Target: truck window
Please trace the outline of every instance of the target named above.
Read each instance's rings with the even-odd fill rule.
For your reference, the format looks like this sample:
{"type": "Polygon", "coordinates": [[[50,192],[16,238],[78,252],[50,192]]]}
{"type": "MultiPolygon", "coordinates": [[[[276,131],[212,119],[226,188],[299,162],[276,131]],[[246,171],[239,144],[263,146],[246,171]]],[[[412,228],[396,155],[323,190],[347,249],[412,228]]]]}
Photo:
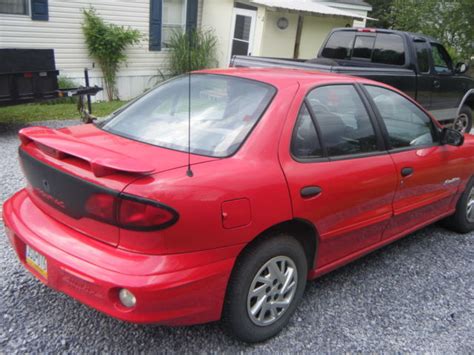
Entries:
{"type": "Polygon", "coordinates": [[[339,31],[333,33],[330,37],[326,44],[326,45],[321,54],[322,57],[334,59],[346,59],[351,57],[351,51],[355,35],[355,33],[350,31],[339,31]]]}
{"type": "Polygon", "coordinates": [[[376,63],[385,64],[396,65],[401,66],[405,64],[405,52],[404,43],[402,37],[398,35],[394,34],[378,33],[375,41],[374,52],[372,58],[372,62],[376,63]]]}
{"type": "Polygon", "coordinates": [[[435,43],[431,43],[433,61],[434,65],[434,70],[438,73],[450,73],[452,70],[452,61],[449,55],[442,45],[440,45],[435,43]]]}
{"type": "Polygon", "coordinates": [[[429,56],[429,49],[427,46],[426,42],[415,42],[415,45],[417,61],[418,69],[420,73],[427,73],[430,71],[429,56]]]}
{"type": "Polygon", "coordinates": [[[370,60],[372,56],[372,52],[374,44],[375,38],[376,37],[362,36],[356,36],[354,46],[352,57],[353,58],[363,59],[370,60]]]}

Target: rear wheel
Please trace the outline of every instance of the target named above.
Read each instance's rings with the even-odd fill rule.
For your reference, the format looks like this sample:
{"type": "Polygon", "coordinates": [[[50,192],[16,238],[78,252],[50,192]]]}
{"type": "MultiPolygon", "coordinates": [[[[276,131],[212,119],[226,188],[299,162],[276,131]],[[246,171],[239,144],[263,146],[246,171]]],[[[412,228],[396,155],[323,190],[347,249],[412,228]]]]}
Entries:
{"type": "Polygon", "coordinates": [[[464,192],[461,196],[457,204],[456,210],[455,214],[449,217],[443,221],[445,226],[449,229],[459,233],[466,233],[470,232],[474,230],[474,179],[471,179],[464,192]]]}
{"type": "Polygon", "coordinates": [[[240,340],[251,343],[263,341],[278,334],[287,323],[294,312],[303,294],[305,288],[308,269],[306,255],[300,243],[290,235],[280,234],[259,241],[243,253],[239,258],[230,279],[223,312],[223,324],[228,332],[240,340]]]}
{"type": "Polygon", "coordinates": [[[463,133],[468,133],[471,131],[472,127],[472,112],[470,107],[468,106],[463,106],[460,111],[458,117],[454,120],[453,124],[453,128],[463,133]]]}

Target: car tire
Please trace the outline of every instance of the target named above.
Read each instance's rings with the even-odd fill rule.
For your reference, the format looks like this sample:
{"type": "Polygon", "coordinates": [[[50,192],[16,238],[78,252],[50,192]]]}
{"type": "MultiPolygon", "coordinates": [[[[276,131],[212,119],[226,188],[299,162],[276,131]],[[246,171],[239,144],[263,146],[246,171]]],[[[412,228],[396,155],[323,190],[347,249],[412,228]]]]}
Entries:
{"type": "Polygon", "coordinates": [[[455,232],[463,234],[468,233],[474,230],[474,179],[471,179],[462,195],[460,197],[457,203],[456,208],[456,212],[451,216],[443,220],[442,223],[443,226],[455,232]]]}
{"type": "Polygon", "coordinates": [[[471,131],[473,123],[472,111],[470,107],[465,105],[464,105],[459,112],[459,113],[458,117],[454,120],[453,124],[453,128],[463,133],[468,133],[471,131]]]}
{"type": "Polygon", "coordinates": [[[308,262],[302,246],[296,239],[289,235],[281,233],[264,237],[244,251],[237,260],[229,282],[223,310],[222,323],[227,333],[240,340],[249,343],[262,342],[278,334],[286,325],[296,309],[305,290],[308,268],[308,262]],[[283,289],[285,283],[288,287],[293,282],[297,283],[291,288],[283,289]],[[265,282],[261,282],[257,277],[265,278],[265,282]],[[277,266],[281,273],[274,272],[277,266]],[[278,305],[285,305],[286,308],[278,308],[278,305]]]}

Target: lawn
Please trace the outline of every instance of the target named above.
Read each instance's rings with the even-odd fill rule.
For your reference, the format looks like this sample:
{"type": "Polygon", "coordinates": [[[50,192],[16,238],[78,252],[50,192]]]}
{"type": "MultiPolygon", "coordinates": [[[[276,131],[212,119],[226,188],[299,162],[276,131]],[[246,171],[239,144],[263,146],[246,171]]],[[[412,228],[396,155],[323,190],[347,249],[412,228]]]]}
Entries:
{"type": "MultiPolygon", "coordinates": [[[[0,107],[0,123],[23,123],[37,121],[81,118],[75,103],[46,104],[42,104],[29,104],[5,107],[0,107]]],[[[119,108],[125,104],[125,101],[114,101],[110,102],[100,102],[92,104],[92,111],[94,116],[101,117],[106,116],[119,108]]]]}

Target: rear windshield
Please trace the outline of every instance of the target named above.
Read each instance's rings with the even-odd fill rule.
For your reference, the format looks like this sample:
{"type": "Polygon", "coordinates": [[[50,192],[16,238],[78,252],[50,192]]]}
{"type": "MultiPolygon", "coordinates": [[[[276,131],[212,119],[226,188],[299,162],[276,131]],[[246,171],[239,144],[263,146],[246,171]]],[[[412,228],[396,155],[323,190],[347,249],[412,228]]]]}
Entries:
{"type": "Polygon", "coordinates": [[[334,32],[329,39],[326,44],[322,51],[321,55],[326,58],[337,59],[349,59],[351,56],[351,52],[353,45],[355,34],[355,32],[347,31],[340,31],[338,32],[334,32]]]}
{"type": "Polygon", "coordinates": [[[369,61],[375,63],[402,66],[405,64],[405,48],[403,38],[399,35],[395,34],[379,33],[372,35],[359,34],[359,32],[351,31],[336,31],[331,36],[321,53],[322,57],[333,59],[349,59],[369,61]]]}
{"type": "Polygon", "coordinates": [[[223,75],[199,74],[192,74],[191,79],[191,100],[189,100],[189,76],[182,76],[167,82],[156,88],[104,123],[101,128],[112,133],[132,139],[165,148],[186,152],[188,151],[188,126],[189,111],[191,114],[191,139],[190,152],[196,154],[215,157],[228,157],[237,151],[269,104],[276,90],[270,85],[255,81],[223,75]]]}

